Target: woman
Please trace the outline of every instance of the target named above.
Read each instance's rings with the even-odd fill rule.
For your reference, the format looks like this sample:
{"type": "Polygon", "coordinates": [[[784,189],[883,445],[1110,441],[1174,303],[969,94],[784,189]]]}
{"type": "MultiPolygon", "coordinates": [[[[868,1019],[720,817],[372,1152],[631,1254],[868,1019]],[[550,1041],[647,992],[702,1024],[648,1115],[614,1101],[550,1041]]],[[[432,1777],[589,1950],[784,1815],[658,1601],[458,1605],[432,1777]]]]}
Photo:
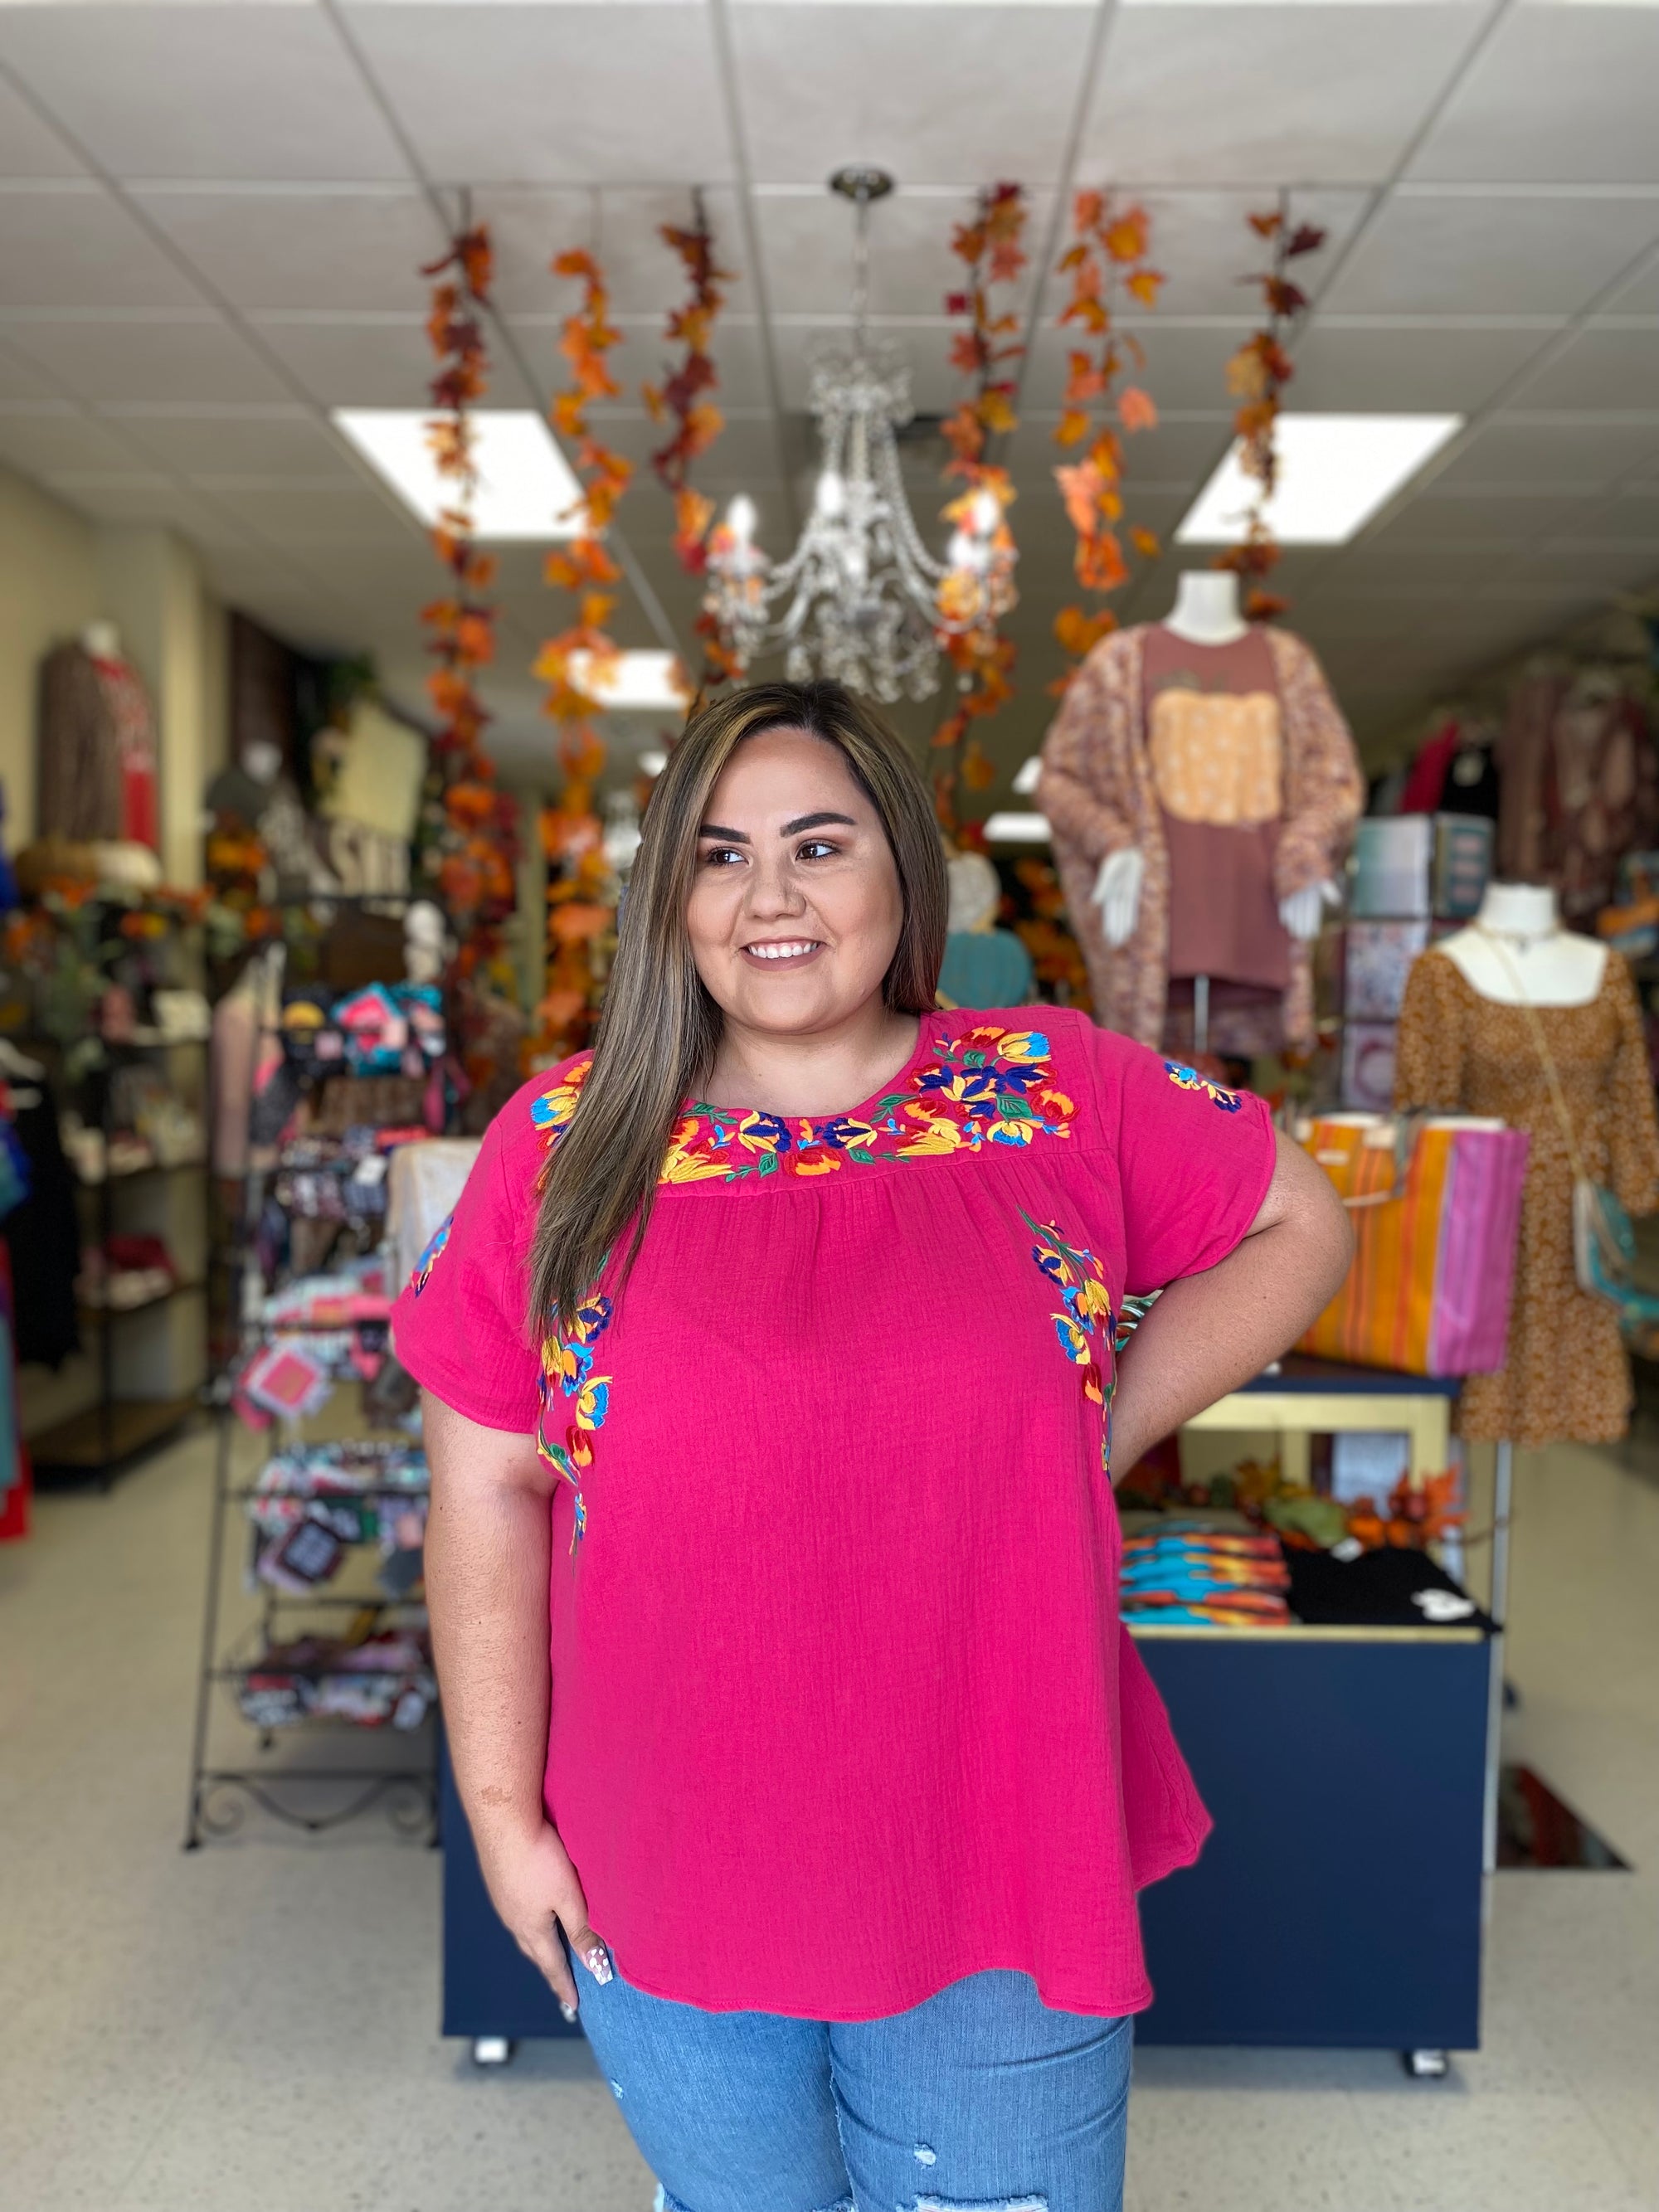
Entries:
{"type": "Polygon", "coordinates": [[[1149,2002],[1133,1891],[1195,1856],[1208,1825],[1115,1606],[1119,1540],[1109,1474],[1283,1350],[1328,1302],[1348,1263],[1346,1224],[1324,1176],[1272,1130],[1265,1109],[1060,1009],[935,1012],[946,890],[928,793],[895,737],[837,685],[757,685],[707,709],[688,727],[653,796],[594,1051],[534,1079],[492,1124],[461,1202],[395,1311],[398,1352],[423,1384],[434,1488],[426,1568],[452,1756],[493,1900],[511,1932],[582,2024],[672,2212],[809,2212],[912,2205],[1100,2212],[1120,2203],[1132,2013],[1149,2002]],[[1162,1291],[1119,1359],[1127,1300],[1162,1291]]]}

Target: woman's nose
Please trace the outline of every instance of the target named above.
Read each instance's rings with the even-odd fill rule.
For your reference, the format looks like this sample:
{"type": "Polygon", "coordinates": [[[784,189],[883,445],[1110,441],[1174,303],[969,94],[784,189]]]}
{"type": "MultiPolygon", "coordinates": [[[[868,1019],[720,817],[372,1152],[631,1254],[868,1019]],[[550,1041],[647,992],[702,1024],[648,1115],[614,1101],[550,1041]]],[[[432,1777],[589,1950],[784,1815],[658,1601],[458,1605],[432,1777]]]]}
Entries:
{"type": "Polygon", "coordinates": [[[750,912],[758,917],[800,913],[805,904],[800,888],[787,862],[759,860],[751,876],[747,902],[750,912]]]}

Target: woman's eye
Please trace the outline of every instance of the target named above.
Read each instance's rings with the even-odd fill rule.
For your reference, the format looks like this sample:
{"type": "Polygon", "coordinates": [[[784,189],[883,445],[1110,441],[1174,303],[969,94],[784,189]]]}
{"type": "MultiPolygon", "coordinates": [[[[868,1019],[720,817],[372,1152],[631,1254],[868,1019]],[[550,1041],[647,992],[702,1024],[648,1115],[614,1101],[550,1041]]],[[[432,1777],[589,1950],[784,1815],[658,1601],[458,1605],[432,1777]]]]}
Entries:
{"type": "Polygon", "coordinates": [[[729,863],[740,862],[742,856],[734,848],[714,848],[705,852],[704,865],[709,866],[723,866],[729,863]]]}
{"type": "Polygon", "coordinates": [[[833,843],[821,840],[808,840],[798,850],[797,859],[809,860],[834,855],[837,848],[833,843]]]}

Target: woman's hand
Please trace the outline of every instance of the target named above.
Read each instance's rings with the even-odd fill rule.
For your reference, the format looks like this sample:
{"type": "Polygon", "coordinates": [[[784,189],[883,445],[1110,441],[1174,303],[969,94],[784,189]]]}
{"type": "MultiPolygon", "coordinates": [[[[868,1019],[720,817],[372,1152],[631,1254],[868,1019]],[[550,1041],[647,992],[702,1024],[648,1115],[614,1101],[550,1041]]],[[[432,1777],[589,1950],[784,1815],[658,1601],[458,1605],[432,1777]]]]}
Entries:
{"type": "Polygon", "coordinates": [[[600,1984],[611,1980],[612,1971],[605,1945],[588,1924],[586,1900],[577,1873],[554,1827],[544,1821],[537,1830],[482,1834],[477,1839],[482,1869],[495,1909],[521,1950],[547,1980],[569,2016],[577,2008],[577,1989],[557,1931],[562,1927],[573,1954],[600,1984]]]}

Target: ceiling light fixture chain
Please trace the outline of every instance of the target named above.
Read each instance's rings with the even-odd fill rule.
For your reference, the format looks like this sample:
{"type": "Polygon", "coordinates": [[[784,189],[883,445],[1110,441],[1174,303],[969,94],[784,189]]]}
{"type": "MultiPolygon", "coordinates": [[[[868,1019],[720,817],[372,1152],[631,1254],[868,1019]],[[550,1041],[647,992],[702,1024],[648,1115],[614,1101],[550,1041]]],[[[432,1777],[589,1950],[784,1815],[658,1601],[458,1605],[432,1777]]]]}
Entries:
{"type": "Polygon", "coordinates": [[[808,404],[819,428],[821,465],[811,513],[790,556],[775,564],[757,544],[757,514],[752,499],[739,495],[709,538],[706,608],[740,674],[761,654],[781,651],[790,681],[830,677],[889,704],[903,696],[920,700],[938,690],[940,647],[986,620],[991,601],[1012,605],[1012,555],[995,499],[979,501],[960,523],[942,560],[930,553],[913,519],[904,488],[896,433],[914,417],[908,368],[893,346],[871,337],[870,209],[894,189],[891,176],[875,167],[853,167],[836,171],[829,186],[854,207],[850,345],[822,352],[813,363],[808,404]]]}

